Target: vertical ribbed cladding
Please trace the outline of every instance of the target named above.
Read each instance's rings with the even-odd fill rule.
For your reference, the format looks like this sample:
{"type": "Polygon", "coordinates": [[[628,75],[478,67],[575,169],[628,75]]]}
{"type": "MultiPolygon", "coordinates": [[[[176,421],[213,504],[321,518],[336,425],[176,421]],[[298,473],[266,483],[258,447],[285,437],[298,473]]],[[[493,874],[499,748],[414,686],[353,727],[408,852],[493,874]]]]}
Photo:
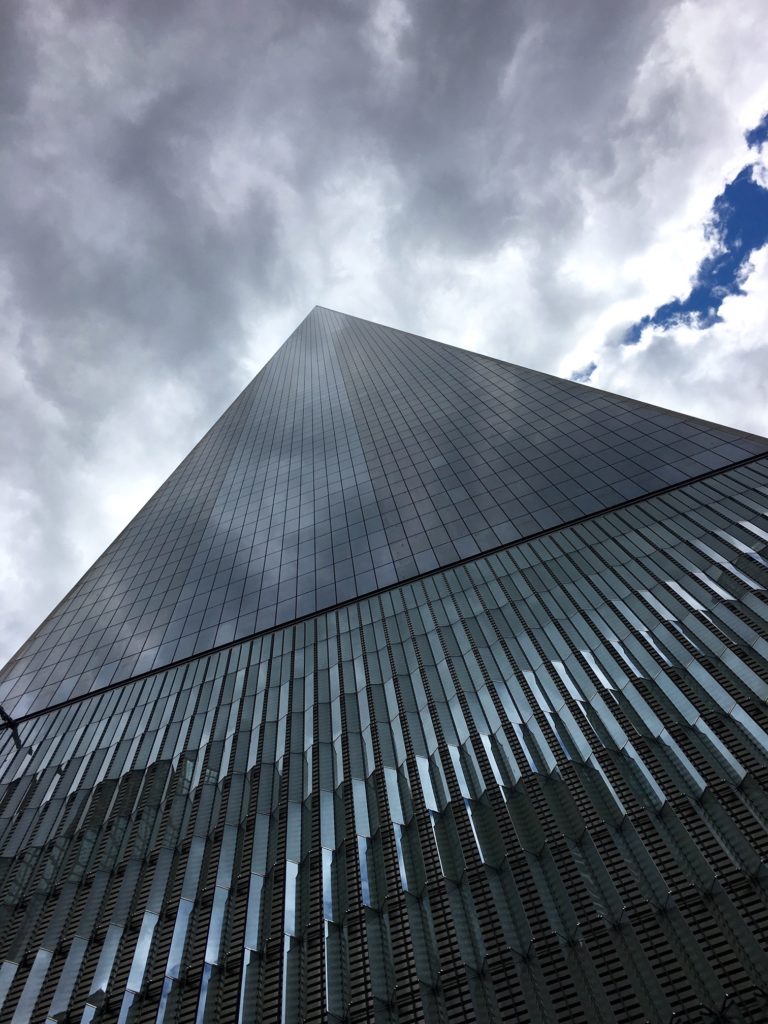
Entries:
{"type": "Polygon", "coordinates": [[[309,875],[304,888],[307,900],[307,924],[304,953],[305,958],[302,976],[304,983],[301,1018],[308,1021],[324,1019],[327,996],[325,984],[326,968],[323,905],[323,860],[321,836],[320,763],[318,736],[320,732],[320,675],[318,667],[318,641],[314,623],[308,623],[308,648],[311,652],[311,669],[312,701],[311,706],[312,728],[310,743],[311,771],[311,788],[308,811],[310,818],[310,842],[306,860],[309,875]]]}
{"type": "Polygon", "coordinates": [[[259,856],[263,847],[264,831],[259,814],[262,789],[272,781],[261,770],[264,760],[264,741],[269,705],[267,698],[272,668],[270,653],[272,638],[268,636],[243,658],[241,653],[241,663],[248,665],[249,656],[253,660],[247,669],[248,693],[252,701],[251,728],[246,756],[247,806],[239,818],[243,832],[241,868],[238,881],[236,911],[230,938],[227,986],[230,991],[237,985],[237,1022],[255,1019],[262,961],[261,916],[260,912],[266,868],[259,856]]]}
{"type": "MultiPolygon", "coordinates": [[[[474,1007],[474,1016],[481,1021],[499,1019],[503,1003],[499,999],[493,979],[495,963],[504,944],[499,918],[491,910],[492,901],[478,853],[475,828],[469,817],[465,796],[459,784],[456,771],[450,757],[425,669],[422,645],[423,627],[415,629],[408,607],[397,608],[398,600],[394,597],[395,607],[403,616],[408,628],[415,665],[411,663],[409,675],[413,682],[417,668],[436,744],[436,751],[442,773],[443,787],[436,786],[434,778],[429,778],[430,801],[435,805],[429,808],[436,836],[440,823],[448,831],[446,846],[460,851],[463,862],[449,887],[452,915],[457,927],[462,961],[467,974],[474,1007]],[[444,787],[443,799],[447,799],[446,810],[440,814],[440,798],[435,791],[444,787]]],[[[513,977],[504,986],[508,1002],[514,1004],[515,988],[513,977]]],[[[426,780],[437,765],[434,760],[422,777],[426,780]]],[[[445,875],[445,849],[443,849],[442,870],[445,875]]]]}
{"type": "MultiPolygon", "coordinates": [[[[500,1018],[548,1022],[557,1018],[543,975],[541,961],[533,947],[531,928],[522,924],[526,919],[526,909],[521,897],[531,880],[527,864],[521,863],[512,820],[494,776],[488,755],[474,722],[465,692],[450,654],[456,643],[447,640],[444,628],[449,622],[437,598],[449,595],[441,580],[429,580],[421,584],[423,607],[428,610],[428,633],[423,633],[414,641],[421,647],[420,668],[426,655],[435,664],[437,649],[429,638],[434,636],[450,676],[482,779],[475,779],[475,792],[471,792],[467,777],[462,775],[468,794],[462,793],[453,764],[446,754],[449,749],[433,694],[429,693],[428,704],[441,756],[441,763],[448,782],[452,809],[463,834],[462,846],[471,852],[475,902],[485,910],[480,919],[487,930],[493,928],[486,958],[500,1018]],[[505,907],[507,914],[496,916],[490,907],[505,907]]],[[[477,659],[485,685],[492,694],[492,683],[482,662],[477,659]]],[[[464,619],[458,618],[475,655],[477,651],[464,619]]],[[[525,759],[516,738],[511,737],[521,764],[525,759]]],[[[570,977],[559,987],[558,996],[561,1000],[570,983],[570,977]]],[[[528,914],[535,916],[540,908],[529,905],[528,914]]]]}
{"type": "MultiPolygon", "coordinates": [[[[383,870],[384,893],[379,898],[379,907],[372,911],[376,915],[373,925],[377,931],[379,959],[383,969],[377,983],[383,991],[375,1008],[386,1021],[414,1024],[425,1020],[425,1007],[419,993],[419,980],[408,925],[405,895],[401,889],[397,848],[392,829],[382,828],[376,837],[383,870]]],[[[380,702],[383,682],[375,632],[371,623],[359,622],[360,663],[363,669],[374,764],[372,793],[380,820],[387,815],[387,790],[377,714],[381,714],[384,705],[380,702]]],[[[357,618],[353,609],[349,609],[352,620],[357,618]]]]}
{"type": "MultiPolygon", "coordinates": [[[[291,742],[292,728],[293,670],[292,629],[275,636],[276,646],[272,653],[272,671],[277,674],[270,679],[270,686],[279,686],[282,705],[282,694],[285,689],[285,708],[279,710],[278,728],[282,725],[283,736],[281,745],[278,731],[274,759],[274,768],[271,797],[268,809],[270,821],[270,844],[264,890],[264,907],[262,920],[265,931],[265,938],[259,982],[255,1003],[266,1020],[282,1020],[280,1008],[286,994],[284,983],[288,940],[283,930],[286,917],[286,888],[289,883],[286,856],[288,817],[288,789],[291,779],[291,742]]],[[[293,986],[289,998],[295,999],[297,992],[293,986]]],[[[267,811],[267,803],[259,803],[267,811]]]]}
{"type": "Polygon", "coordinates": [[[344,831],[345,838],[341,849],[343,857],[338,886],[344,894],[341,900],[343,963],[346,983],[344,990],[346,1009],[340,1016],[365,1021],[373,1020],[373,978],[370,970],[369,947],[365,915],[366,900],[362,882],[358,845],[359,826],[355,784],[366,786],[365,772],[362,778],[353,776],[350,748],[351,732],[361,741],[360,715],[356,707],[352,713],[348,708],[349,696],[355,693],[351,652],[348,642],[348,632],[342,633],[341,620],[347,620],[348,613],[346,609],[334,616],[335,657],[329,652],[331,680],[336,676],[339,697],[341,760],[343,768],[342,795],[344,831]],[[354,714],[354,731],[349,718],[354,714]]]}
{"type": "MultiPolygon", "coordinates": [[[[397,710],[396,720],[401,730],[405,759],[406,774],[398,783],[398,799],[403,808],[403,829],[392,824],[397,845],[402,887],[411,924],[411,939],[421,990],[426,1019],[446,1020],[471,1019],[473,1007],[469,980],[464,969],[458,934],[459,924],[452,915],[449,899],[449,882],[442,870],[416,759],[412,734],[409,723],[416,706],[412,700],[405,701],[404,686],[408,682],[409,670],[404,653],[405,631],[395,613],[390,594],[381,599],[381,627],[397,710]]],[[[389,806],[390,817],[394,816],[393,807],[389,806]]],[[[397,750],[397,741],[394,737],[393,748],[397,750]]]]}
{"type": "Polygon", "coordinates": [[[85,1024],[237,1021],[393,1024],[507,1020],[574,1024],[734,1020],[763,1024],[768,1013],[768,463],[729,472],[400,587],[26,721],[0,734],[0,1024],[71,1019],[85,1024]]]}

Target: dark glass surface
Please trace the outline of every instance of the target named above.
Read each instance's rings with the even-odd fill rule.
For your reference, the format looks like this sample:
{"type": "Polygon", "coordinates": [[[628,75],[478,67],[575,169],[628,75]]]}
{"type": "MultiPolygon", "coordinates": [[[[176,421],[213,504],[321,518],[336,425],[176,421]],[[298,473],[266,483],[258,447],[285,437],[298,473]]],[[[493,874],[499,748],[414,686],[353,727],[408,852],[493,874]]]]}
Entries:
{"type": "Polygon", "coordinates": [[[159,667],[381,588],[767,451],[767,441],[317,307],[33,636],[0,675],[0,704],[14,716],[159,667]]]}

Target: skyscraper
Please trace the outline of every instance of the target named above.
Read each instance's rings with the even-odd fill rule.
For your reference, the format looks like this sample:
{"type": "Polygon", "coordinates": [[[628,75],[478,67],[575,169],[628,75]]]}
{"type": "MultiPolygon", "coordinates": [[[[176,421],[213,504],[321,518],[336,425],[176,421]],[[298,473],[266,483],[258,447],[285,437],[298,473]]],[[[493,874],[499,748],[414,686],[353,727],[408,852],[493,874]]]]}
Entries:
{"type": "Polygon", "coordinates": [[[768,441],[317,307],[39,628],[1,674],[0,791],[0,1021],[157,1022],[639,1022],[768,1020],[768,441]]]}

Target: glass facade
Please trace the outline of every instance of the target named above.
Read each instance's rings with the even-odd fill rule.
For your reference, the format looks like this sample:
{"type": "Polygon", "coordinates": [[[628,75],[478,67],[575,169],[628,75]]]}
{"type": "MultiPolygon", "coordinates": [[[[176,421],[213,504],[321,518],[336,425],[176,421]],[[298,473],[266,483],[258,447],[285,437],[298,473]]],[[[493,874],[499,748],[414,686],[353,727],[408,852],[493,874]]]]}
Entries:
{"type": "Polygon", "coordinates": [[[101,635],[109,612],[132,624],[145,646],[144,617],[206,595],[260,575],[260,588],[223,601],[216,626],[196,620],[195,645],[165,651],[160,668],[146,672],[140,653],[125,681],[78,664],[86,680],[62,692],[33,658],[65,640],[20,651],[0,753],[0,1024],[138,1022],[521,1022],[558,1024],[735,1021],[763,1024],[768,1017],[768,473],[767,442],[317,309],[31,640],[56,637],[67,615],[85,614],[79,636],[101,635]],[[283,564],[293,585],[312,575],[309,603],[280,609],[283,564]],[[221,631],[228,600],[251,624],[247,637],[221,631]],[[259,625],[260,594],[276,586],[275,614],[259,625]],[[276,585],[263,563],[279,554],[276,585]],[[158,563],[181,554],[171,577],[158,563]],[[241,612],[250,592],[257,594],[256,611],[241,612]],[[17,681],[29,677],[31,702],[17,681]]]}
{"type": "Polygon", "coordinates": [[[125,530],[54,611],[0,675],[0,703],[12,717],[55,704],[433,570],[768,451],[767,441],[317,307],[125,530]]]}

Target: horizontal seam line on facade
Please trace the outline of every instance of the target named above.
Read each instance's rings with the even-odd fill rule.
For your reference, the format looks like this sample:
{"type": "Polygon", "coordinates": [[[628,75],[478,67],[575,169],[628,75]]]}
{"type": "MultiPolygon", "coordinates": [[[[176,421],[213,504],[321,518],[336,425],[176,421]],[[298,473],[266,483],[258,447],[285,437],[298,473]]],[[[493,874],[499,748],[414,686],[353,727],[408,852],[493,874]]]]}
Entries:
{"type": "Polygon", "coordinates": [[[339,610],[441,573],[449,571],[560,531],[686,487],[768,458],[768,452],[761,452],[744,459],[654,491],[539,531],[382,587],[359,596],[342,601],[220,645],[107,685],[93,691],[15,718],[9,715],[0,707],[0,727],[13,731],[21,724],[97,697],[128,685],[183,666],[207,657],[218,654],[259,638],[339,610]]]}

